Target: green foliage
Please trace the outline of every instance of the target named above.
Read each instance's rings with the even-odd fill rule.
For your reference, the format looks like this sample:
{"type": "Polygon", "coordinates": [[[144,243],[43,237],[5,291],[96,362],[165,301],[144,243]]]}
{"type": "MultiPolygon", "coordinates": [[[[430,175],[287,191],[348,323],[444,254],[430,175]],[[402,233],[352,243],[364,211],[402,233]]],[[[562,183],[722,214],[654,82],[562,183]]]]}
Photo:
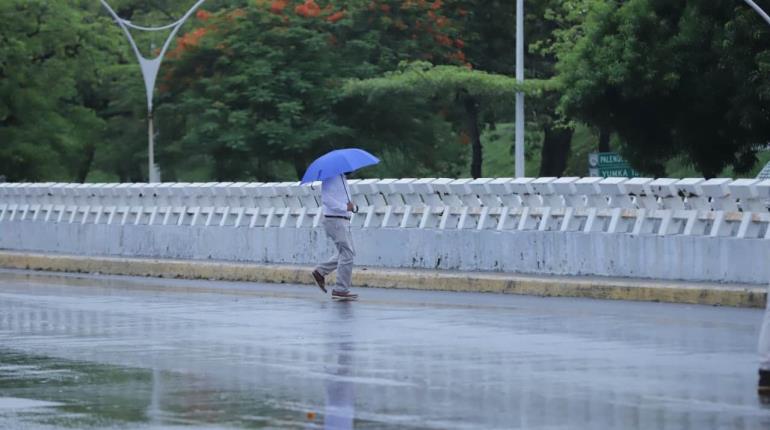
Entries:
{"type": "Polygon", "coordinates": [[[70,2],[64,5],[55,5],[46,1],[30,1],[9,0],[0,3],[0,16],[4,22],[0,29],[0,138],[0,173],[10,180],[38,180],[43,179],[82,180],[90,162],[88,156],[102,138],[100,133],[105,123],[96,112],[100,104],[99,93],[104,87],[103,65],[114,56],[114,46],[104,21],[94,17],[92,5],[85,1],[70,2]]]}
{"type": "MultiPolygon", "coordinates": [[[[525,4],[526,83],[513,80],[515,43],[514,2],[499,0],[207,0],[203,9],[183,27],[162,67],[156,102],[156,153],[165,180],[294,180],[312,159],[334,147],[359,146],[380,154],[384,163],[361,174],[381,176],[463,176],[470,163],[474,174],[512,176],[513,100],[517,91],[527,93],[527,174],[585,175],[587,153],[595,150],[599,132],[613,131],[613,145],[640,170],[652,175],[753,175],[768,156],[764,149],[770,129],[770,50],[770,28],[741,1],[587,0],[545,0],[525,4]]],[[[143,83],[137,63],[124,35],[97,1],[7,0],[0,2],[0,171],[10,180],[131,181],[147,180],[147,131],[143,83]]],[[[156,26],[176,21],[194,0],[108,0],[120,16],[142,26],[156,26]]],[[[142,53],[152,58],[168,34],[133,32],[142,53]]]]}
{"type": "Polygon", "coordinates": [[[461,160],[453,151],[442,151],[437,143],[453,134],[445,121],[420,101],[397,98],[398,110],[391,105],[369,106],[357,97],[344,97],[341,88],[345,79],[375,76],[396,66],[393,62],[429,53],[433,56],[448,56],[447,46],[435,42],[436,32],[415,40],[406,32],[392,32],[393,25],[408,30],[425,10],[402,8],[383,17],[383,8],[355,7],[356,3],[346,3],[343,10],[331,2],[315,10],[307,3],[275,2],[256,2],[242,8],[225,9],[202,22],[199,27],[182,38],[169,63],[173,73],[165,75],[164,84],[167,88],[158,111],[163,122],[171,125],[161,138],[162,164],[183,166],[190,153],[210,164],[212,176],[218,180],[239,179],[273,180],[282,177],[299,177],[315,157],[339,146],[359,146],[388,154],[386,159],[415,171],[450,173],[452,163],[461,160]],[[287,176],[287,168],[295,172],[287,176]]]}
{"type": "Polygon", "coordinates": [[[540,95],[547,91],[557,89],[557,81],[528,80],[522,83],[509,76],[492,74],[459,66],[434,66],[427,62],[401,63],[398,70],[387,73],[381,77],[362,80],[349,80],[343,89],[345,95],[364,97],[371,103],[377,101],[383,97],[416,97],[426,103],[437,103],[445,107],[452,106],[463,113],[457,121],[466,125],[456,127],[460,129],[465,128],[464,134],[474,150],[471,165],[471,177],[478,177],[482,175],[482,161],[483,145],[481,141],[479,117],[490,117],[499,118],[506,115],[510,116],[512,111],[511,101],[519,91],[529,95],[540,95]]]}
{"type": "Polygon", "coordinates": [[[387,95],[412,95],[428,99],[433,99],[441,96],[452,98],[459,92],[465,92],[475,97],[484,104],[507,110],[511,100],[518,91],[530,95],[540,95],[545,91],[557,89],[557,81],[529,80],[519,83],[512,77],[473,70],[462,66],[434,66],[427,62],[401,63],[398,70],[386,73],[380,77],[362,80],[351,80],[346,83],[343,89],[345,96],[365,96],[371,100],[387,95]]]}
{"type": "Polygon", "coordinates": [[[727,166],[731,166],[739,173],[748,171],[755,164],[757,148],[765,143],[770,132],[770,113],[766,108],[770,93],[766,70],[770,67],[770,29],[745,5],[727,0],[710,2],[690,1],[634,0],[620,3],[602,0],[582,1],[587,10],[586,18],[572,34],[575,38],[560,54],[559,70],[564,86],[562,108],[566,114],[594,125],[603,126],[617,131],[621,138],[621,150],[637,169],[652,175],[665,176],[667,161],[679,157],[687,158],[699,172],[708,177],[717,175],[727,166]]]}

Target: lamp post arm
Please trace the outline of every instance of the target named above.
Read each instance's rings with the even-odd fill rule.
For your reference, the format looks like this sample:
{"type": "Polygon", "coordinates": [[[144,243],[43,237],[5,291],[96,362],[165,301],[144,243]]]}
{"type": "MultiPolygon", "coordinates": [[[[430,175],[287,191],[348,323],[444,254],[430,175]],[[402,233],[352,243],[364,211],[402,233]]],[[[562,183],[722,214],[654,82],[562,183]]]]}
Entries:
{"type": "Polygon", "coordinates": [[[770,24],[770,16],[758,5],[752,0],[743,0],[753,9],[769,24],[770,24]]]}
{"type": "Polygon", "coordinates": [[[177,23],[177,24],[172,30],[170,34],[166,40],[160,53],[158,57],[162,60],[171,42],[182,25],[195,11],[198,8],[203,4],[205,0],[198,0],[177,23]]]}
{"type": "Polygon", "coordinates": [[[105,0],[99,0],[118,25],[124,33],[130,44],[138,60],[143,58],[143,57],[136,44],[129,30],[124,22],[111,7],[105,0]]]}

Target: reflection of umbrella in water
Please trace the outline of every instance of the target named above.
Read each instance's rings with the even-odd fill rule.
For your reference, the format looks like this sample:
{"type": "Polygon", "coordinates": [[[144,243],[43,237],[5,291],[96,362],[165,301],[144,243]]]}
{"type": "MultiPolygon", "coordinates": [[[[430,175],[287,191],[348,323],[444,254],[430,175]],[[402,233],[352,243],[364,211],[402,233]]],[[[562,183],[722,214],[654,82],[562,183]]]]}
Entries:
{"type": "Polygon", "coordinates": [[[304,175],[301,181],[302,184],[316,181],[320,181],[345,173],[350,172],[379,163],[379,159],[366,151],[354,148],[350,148],[332,151],[320,157],[311,163],[304,175]]]}

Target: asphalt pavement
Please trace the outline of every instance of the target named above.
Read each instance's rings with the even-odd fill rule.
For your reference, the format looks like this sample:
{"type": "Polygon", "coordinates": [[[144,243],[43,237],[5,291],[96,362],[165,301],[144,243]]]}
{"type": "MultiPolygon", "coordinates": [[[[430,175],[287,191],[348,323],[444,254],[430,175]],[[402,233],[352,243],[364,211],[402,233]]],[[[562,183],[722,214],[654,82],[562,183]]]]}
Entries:
{"type": "Polygon", "coordinates": [[[85,428],[98,429],[330,428],[523,429],[770,429],[770,410],[756,398],[756,338],[762,314],[760,310],[692,305],[361,288],[359,302],[334,302],[315,287],[0,271],[0,428],[23,429],[85,428]]]}

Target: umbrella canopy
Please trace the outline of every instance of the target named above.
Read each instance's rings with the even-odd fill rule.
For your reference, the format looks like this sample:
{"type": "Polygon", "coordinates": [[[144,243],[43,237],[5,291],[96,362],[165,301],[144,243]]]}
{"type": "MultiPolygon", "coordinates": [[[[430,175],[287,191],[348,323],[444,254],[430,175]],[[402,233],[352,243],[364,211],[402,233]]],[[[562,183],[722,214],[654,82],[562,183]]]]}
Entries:
{"type": "Polygon", "coordinates": [[[353,148],[332,151],[320,157],[311,163],[303,177],[300,183],[307,183],[322,180],[348,172],[352,172],[361,168],[379,163],[379,159],[364,150],[353,148]]]}

